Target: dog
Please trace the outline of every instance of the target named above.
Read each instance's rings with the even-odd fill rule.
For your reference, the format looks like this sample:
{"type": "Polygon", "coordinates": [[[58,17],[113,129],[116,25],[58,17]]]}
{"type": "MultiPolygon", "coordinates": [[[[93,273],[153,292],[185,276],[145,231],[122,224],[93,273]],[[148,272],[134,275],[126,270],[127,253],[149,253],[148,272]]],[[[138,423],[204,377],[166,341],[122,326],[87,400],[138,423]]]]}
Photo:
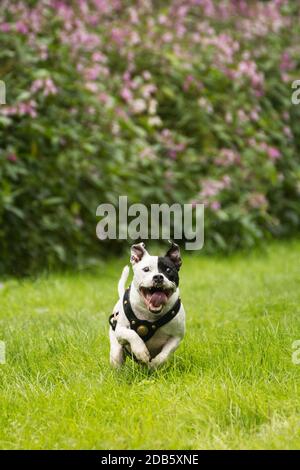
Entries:
{"type": "Polygon", "coordinates": [[[109,320],[110,324],[109,334],[110,338],[110,362],[113,367],[119,367],[123,365],[127,356],[131,356],[138,362],[152,368],[157,368],[166,362],[181,343],[185,333],[185,312],[179,294],[179,272],[182,262],[178,245],[170,241],[171,245],[164,257],[152,256],[147,252],[144,242],[131,246],[131,261],[133,272],[133,280],[129,288],[125,289],[126,282],[129,274],[129,267],[125,266],[118,284],[119,300],[115,306],[109,320]]]}

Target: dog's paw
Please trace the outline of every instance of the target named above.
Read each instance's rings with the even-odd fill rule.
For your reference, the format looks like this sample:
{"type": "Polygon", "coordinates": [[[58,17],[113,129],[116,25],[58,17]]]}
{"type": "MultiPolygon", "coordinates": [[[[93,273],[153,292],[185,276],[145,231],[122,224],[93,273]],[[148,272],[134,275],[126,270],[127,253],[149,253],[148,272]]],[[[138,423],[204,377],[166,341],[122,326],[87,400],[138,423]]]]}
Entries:
{"type": "Polygon", "coordinates": [[[160,367],[166,363],[167,363],[168,357],[169,356],[162,355],[158,355],[151,359],[149,363],[149,367],[152,369],[156,369],[160,367]]]}
{"type": "Polygon", "coordinates": [[[145,346],[143,347],[138,347],[134,348],[133,354],[134,354],[137,360],[146,364],[148,364],[150,360],[150,354],[147,348],[145,346]]]}
{"type": "Polygon", "coordinates": [[[154,369],[158,368],[161,364],[161,361],[155,358],[153,358],[149,363],[148,365],[150,369],[154,369]]]}

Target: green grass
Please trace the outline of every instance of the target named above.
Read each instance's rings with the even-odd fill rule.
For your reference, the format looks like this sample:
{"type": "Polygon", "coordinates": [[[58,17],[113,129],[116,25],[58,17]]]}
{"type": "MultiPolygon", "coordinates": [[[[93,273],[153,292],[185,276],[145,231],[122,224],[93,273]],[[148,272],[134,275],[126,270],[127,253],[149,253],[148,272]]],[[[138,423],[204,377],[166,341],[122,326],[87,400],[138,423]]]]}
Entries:
{"type": "Polygon", "coordinates": [[[6,281],[0,292],[0,338],[6,342],[7,363],[0,366],[0,448],[17,448],[153,449],[268,448],[300,448],[300,367],[292,363],[292,342],[300,338],[300,241],[283,244],[273,244],[264,252],[254,252],[250,255],[240,254],[228,259],[185,255],[181,276],[181,292],[187,315],[187,334],[173,360],[161,370],[150,372],[130,361],[121,371],[110,370],[108,359],[109,347],[107,318],[116,300],[116,286],[123,264],[122,260],[113,261],[94,274],[53,275],[20,282],[14,280],[6,281]]]}

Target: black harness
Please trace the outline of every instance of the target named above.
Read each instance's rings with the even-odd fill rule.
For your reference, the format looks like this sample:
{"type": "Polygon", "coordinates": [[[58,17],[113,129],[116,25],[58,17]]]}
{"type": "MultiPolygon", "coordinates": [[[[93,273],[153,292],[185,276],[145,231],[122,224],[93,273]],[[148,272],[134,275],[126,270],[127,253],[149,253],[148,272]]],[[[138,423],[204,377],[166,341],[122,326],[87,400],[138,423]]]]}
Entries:
{"type": "MultiPolygon", "coordinates": [[[[180,309],[181,305],[181,301],[179,297],[171,309],[167,313],[157,320],[152,322],[146,320],[142,320],[136,317],[132,309],[129,299],[130,287],[125,290],[123,301],[123,306],[124,312],[130,324],[130,328],[136,332],[143,340],[145,342],[149,340],[155,333],[159,328],[166,324],[170,321],[176,316],[180,309]]],[[[117,323],[117,318],[118,312],[117,312],[109,317],[109,322],[113,330],[115,330],[117,323]]]]}

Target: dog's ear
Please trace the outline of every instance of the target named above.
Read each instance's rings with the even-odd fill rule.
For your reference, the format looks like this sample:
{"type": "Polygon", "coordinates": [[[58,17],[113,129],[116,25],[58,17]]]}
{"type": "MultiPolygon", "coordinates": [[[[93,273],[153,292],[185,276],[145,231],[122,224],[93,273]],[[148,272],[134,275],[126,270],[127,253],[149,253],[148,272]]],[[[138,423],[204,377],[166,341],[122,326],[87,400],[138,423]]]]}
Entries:
{"type": "Polygon", "coordinates": [[[179,271],[180,268],[182,264],[182,262],[180,254],[180,250],[179,246],[172,241],[168,241],[171,245],[165,256],[169,258],[175,265],[178,271],[179,271]]]}
{"type": "Polygon", "coordinates": [[[131,256],[130,260],[132,265],[136,264],[137,263],[142,259],[145,254],[148,254],[147,250],[145,249],[145,245],[142,241],[141,243],[132,245],[131,250],[131,256]]]}

